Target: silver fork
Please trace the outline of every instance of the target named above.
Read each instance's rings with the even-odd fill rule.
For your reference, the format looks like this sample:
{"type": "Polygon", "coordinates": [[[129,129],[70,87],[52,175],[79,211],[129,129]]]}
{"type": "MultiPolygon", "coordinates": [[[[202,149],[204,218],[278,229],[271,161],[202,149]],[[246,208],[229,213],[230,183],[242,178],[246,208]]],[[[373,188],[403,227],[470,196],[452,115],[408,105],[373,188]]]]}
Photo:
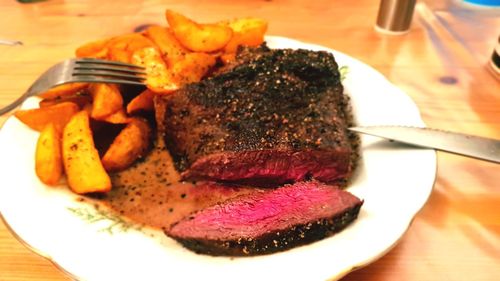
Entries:
{"type": "Polygon", "coordinates": [[[0,109],[0,116],[16,108],[25,100],[29,97],[37,95],[46,91],[56,86],[68,83],[78,82],[101,83],[110,83],[136,85],[144,85],[145,73],[143,68],[139,66],[125,63],[89,58],[78,58],[74,59],[67,59],[51,67],[38,78],[23,95],[10,104],[0,109]]]}

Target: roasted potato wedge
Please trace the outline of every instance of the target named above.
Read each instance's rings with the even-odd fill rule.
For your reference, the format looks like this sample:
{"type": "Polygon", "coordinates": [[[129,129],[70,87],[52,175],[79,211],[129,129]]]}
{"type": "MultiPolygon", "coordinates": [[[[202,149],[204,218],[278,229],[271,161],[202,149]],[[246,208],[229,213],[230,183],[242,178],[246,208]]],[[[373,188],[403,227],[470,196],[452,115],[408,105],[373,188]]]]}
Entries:
{"type": "Polygon", "coordinates": [[[62,175],[63,168],[61,150],[61,134],[60,132],[53,123],[49,123],[40,133],[37,143],[35,155],[35,170],[38,177],[42,182],[48,185],[56,185],[59,181],[62,175]]]}
{"type": "Polygon", "coordinates": [[[77,104],[80,108],[84,107],[88,104],[92,104],[92,99],[90,95],[86,94],[80,94],[80,92],[74,95],[68,95],[61,97],[60,97],[53,99],[47,99],[41,100],[39,103],[39,108],[48,107],[65,102],[69,102],[77,104]]]}
{"type": "Polygon", "coordinates": [[[147,89],[132,99],[127,105],[126,109],[128,114],[133,114],[142,111],[153,111],[154,109],[154,101],[153,103],[155,93],[148,89],[147,89]]]}
{"type": "Polygon", "coordinates": [[[227,53],[220,55],[220,57],[219,57],[223,64],[226,65],[233,63],[236,59],[236,54],[234,53],[227,53]]]}
{"type": "Polygon", "coordinates": [[[140,118],[131,118],[131,121],[127,125],[114,140],[102,158],[102,164],[107,171],[115,171],[122,170],[128,167],[136,160],[140,157],[143,156],[150,144],[151,130],[147,121],[140,118]]]}
{"type": "Polygon", "coordinates": [[[167,21],[171,28],[175,36],[183,46],[192,51],[199,52],[213,52],[222,49],[231,39],[233,32],[231,28],[227,26],[218,24],[200,24],[178,13],[168,10],[167,9],[166,14],[167,21]]]}
{"type": "Polygon", "coordinates": [[[95,83],[89,86],[89,92],[92,97],[92,106],[91,117],[97,120],[101,120],[110,115],[122,109],[123,105],[123,99],[118,86],[114,84],[95,83]]]}
{"type": "Polygon", "coordinates": [[[131,55],[128,51],[121,49],[116,49],[112,51],[109,51],[108,54],[107,59],[114,61],[122,62],[126,63],[130,63],[130,59],[131,55]]]}
{"type": "Polygon", "coordinates": [[[147,75],[146,80],[146,84],[149,89],[155,92],[160,93],[169,93],[179,88],[178,83],[174,79],[171,72],[168,69],[166,64],[163,60],[160,52],[157,48],[149,47],[147,48],[141,49],[134,52],[132,58],[132,63],[140,66],[144,67],[147,75]]]}
{"type": "Polygon", "coordinates": [[[87,88],[90,85],[87,83],[69,83],[61,85],[52,88],[45,92],[39,95],[38,96],[43,99],[53,99],[62,97],[68,95],[73,95],[87,88]]]}
{"type": "Polygon", "coordinates": [[[108,59],[122,62],[127,63],[131,63],[131,57],[133,53],[137,50],[149,47],[154,47],[154,43],[149,39],[139,33],[132,33],[119,36],[113,38],[107,43],[108,53],[108,59]]]}
{"type": "Polygon", "coordinates": [[[77,104],[70,102],[65,102],[54,105],[46,107],[38,108],[34,109],[22,110],[17,111],[14,115],[22,122],[31,128],[37,131],[42,131],[49,123],[53,123],[58,130],[62,130],[66,124],[71,118],[74,114],[78,112],[80,108],[77,104]]]}
{"type": "Polygon", "coordinates": [[[145,30],[144,35],[152,40],[158,47],[161,52],[163,58],[166,62],[168,67],[171,68],[176,61],[180,58],[182,58],[185,54],[189,52],[186,48],[182,46],[176,38],[171,29],[159,26],[150,26],[145,30]]]}
{"type": "Polygon", "coordinates": [[[79,47],[75,52],[76,57],[83,57],[98,58],[103,59],[108,57],[108,46],[107,46],[110,40],[111,39],[103,39],[101,40],[93,41],[85,44],[79,47]]]}
{"type": "Polygon", "coordinates": [[[233,36],[223,49],[227,53],[236,53],[238,46],[258,46],[264,42],[264,36],[267,30],[268,25],[266,21],[262,19],[256,18],[244,18],[238,19],[225,23],[233,30],[233,36]]]}
{"type": "Polygon", "coordinates": [[[107,116],[100,120],[102,121],[114,124],[125,124],[129,122],[131,120],[130,119],[125,112],[125,111],[122,107],[121,109],[107,116]]]}
{"type": "Polygon", "coordinates": [[[216,61],[215,57],[209,54],[205,53],[187,53],[183,58],[178,60],[174,65],[172,69],[175,76],[179,81],[181,85],[194,82],[199,82],[208,72],[211,68],[215,65],[216,61]]]}
{"type": "Polygon", "coordinates": [[[84,109],[73,116],[63,130],[62,143],[62,152],[64,167],[67,176],[68,184],[72,191],[79,194],[98,192],[108,192],[111,188],[111,181],[109,176],[106,172],[100,160],[98,152],[94,144],[92,132],[90,127],[88,114],[84,109]]]}

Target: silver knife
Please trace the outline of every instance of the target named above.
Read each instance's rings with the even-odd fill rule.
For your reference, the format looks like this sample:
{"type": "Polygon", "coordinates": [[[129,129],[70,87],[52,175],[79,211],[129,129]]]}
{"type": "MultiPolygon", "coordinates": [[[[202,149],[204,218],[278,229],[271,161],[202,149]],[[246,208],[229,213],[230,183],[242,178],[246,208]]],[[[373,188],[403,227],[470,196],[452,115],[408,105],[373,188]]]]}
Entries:
{"type": "Polygon", "coordinates": [[[384,138],[396,141],[421,147],[430,148],[492,162],[496,163],[500,163],[500,140],[492,139],[452,132],[434,129],[402,126],[369,126],[365,127],[353,127],[348,129],[352,131],[384,138]]]}

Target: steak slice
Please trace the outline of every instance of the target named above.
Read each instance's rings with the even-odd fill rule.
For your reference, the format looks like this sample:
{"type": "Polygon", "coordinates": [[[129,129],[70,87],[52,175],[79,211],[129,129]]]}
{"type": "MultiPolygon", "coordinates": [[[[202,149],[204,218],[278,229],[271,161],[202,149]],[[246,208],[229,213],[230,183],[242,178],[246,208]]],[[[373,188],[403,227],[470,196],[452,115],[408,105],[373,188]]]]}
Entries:
{"type": "Polygon", "coordinates": [[[330,183],[340,184],[351,177],[357,155],[358,139],[346,129],[353,124],[348,98],[343,92],[337,63],[331,53],[284,49],[271,50],[264,46],[252,51],[247,49],[239,53],[236,63],[215,76],[187,86],[171,95],[157,96],[155,102],[159,132],[170,152],[184,180],[208,180],[260,186],[285,184],[311,178],[330,183]]]}
{"type": "Polygon", "coordinates": [[[279,188],[262,190],[236,197],[222,203],[211,206],[195,213],[174,224],[166,234],[180,242],[185,247],[199,253],[214,255],[225,255],[238,256],[267,254],[284,250],[295,246],[307,244],[327,237],[339,231],[356,219],[363,202],[353,195],[341,189],[315,181],[297,183],[279,188]]]}

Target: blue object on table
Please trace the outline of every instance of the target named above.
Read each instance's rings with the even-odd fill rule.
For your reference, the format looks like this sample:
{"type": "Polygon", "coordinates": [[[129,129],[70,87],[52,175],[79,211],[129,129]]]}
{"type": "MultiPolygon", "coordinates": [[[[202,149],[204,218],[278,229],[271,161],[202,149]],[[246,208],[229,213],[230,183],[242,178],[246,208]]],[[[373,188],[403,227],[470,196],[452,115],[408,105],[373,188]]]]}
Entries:
{"type": "Polygon", "coordinates": [[[464,2],[474,4],[486,6],[499,7],[500,7],[500,0],[464,0],[464,2]]]}

